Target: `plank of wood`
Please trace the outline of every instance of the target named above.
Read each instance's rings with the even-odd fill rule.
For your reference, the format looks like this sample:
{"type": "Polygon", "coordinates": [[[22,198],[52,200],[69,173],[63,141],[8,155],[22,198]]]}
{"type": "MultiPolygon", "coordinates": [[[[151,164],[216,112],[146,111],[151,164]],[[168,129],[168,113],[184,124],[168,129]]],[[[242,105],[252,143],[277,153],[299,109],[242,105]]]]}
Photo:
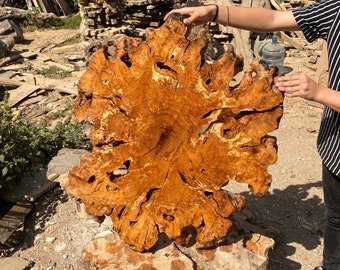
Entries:
{"type": "Polygon", "coordinates": [[[23,31],[20,26],[17,25],[17,24],[10,20],[9,22],[11,26],[14,33],[12,33],[12,37],[14,38],[15,42],[19,43],[20,42],[25,40],[25,38],[23,34],[23,31]]]}
{"type": "Polygon", "coordinates": [[[58,16],[62,16],[63,14],[58,5],[54,0],[51,0],[50,3],[50,4],[53,8],[55,12],[54,13],[58,16]]]}
{"type": "Polygon", "coordinates": [[[10,81],[10,78],[14,76],[15,74],[15,72],[11,71],[8,71],[0,73],[0,79],[6,79],[10,81]]]}
{"type": "Polygon", "coordinates": [[[33,208],[33,207],[32,203],[22,200],[23,201],[18,201],[11,209],[0,221],[0,242],[1,244],[5,244],[8,239],[13,233],[22,223],[28,214],[33,208]]]}
{"type": "Polygon", "coordinates": [[[0,60],[0,67],[5,65],[11,62],[15,62],[14,61],[19,59],[23,57],[19,54],[11,54],[10,52],[10,55],[1,59],[0,60]]]}
{"type": "Polygon", "coordinates": [[[35,8],[39,8],[41,11],[39,4],[37,0],[32,0],[32,2],[35,8]]]}
{"type": "Polygon", "coordinates": [[[72,82],[63,84],[57,83],[53,80],[49,83],[50,80],[48,78],[44,78],[44,83],[38,80],[36,85],[31,84],[12,79],[6,77],[2,78],[0,75],[0,85],[3,85],[9,88],[15,88],[17,89],[9,90],[10,98],[9,102],[13,107],[19,102],[30,95],[34,92],[38,90],[45,90],[50,89],[62,93],[73,95],[78,95],[78,89],[77,85],[72,82]],[[10,103],[11,97],[11,93],[13,100],[12,102],[16,104],[14,106],[10,103]],[[19,99],[19,95],[21,96],[21,100],[17,101],[19,99]]]}
{"type": "Polygon", "coordinates": [[[0,85],[7,86],[5,87],[15,88],[20,86],[24,83],[16,80],[4,77],[1,77],[0,75],[0,85]]]}
{"type": "Polygon", "coordinates": [[[58,42],[57,42],[45,47],[43,47],[38,51],[41,53],[47,52],[57,47],[61,47],[63,43],[64,43],[68,40],[75,38],[77,38],[79,36],[79,32],[77,30],[74,34],[67,36],[62,40],[58,42]]]}
{"type": "Polygon", "coordinates": [[[55,0],[65,16],[66,16],[72,13],[71,9],[65,0],[55,0]]]}
{"type": "Polygon", "coordinates": [[[50,0],[42,0],[42,2],[43,2],[46,9],[48,13],[53,13],[55,14],[56,12],[53,6],[53,4],[52,6],[50,0]]]}
{"type": "Polygon", "coordinates": [[[29,201],[32,202],[33,202],[43,194],[47,192],[53,188],[59,183],[55,182],[48,181],[47,183],[37,190],[28,195],[25,195],[24,198],[29,201]]]}
{"type": "Polygon", "coordinates": [[[44,0],[37,0],[37,3],[39,7],[41,12],[48,13],[47,9],[43,1],[44,0]]]}
{"type": "Polygon", "coordinates": [[[60,64],[56,62],[50,61],[46,61],[45,64],[46,67],[56,67],[64,71],[69,72],[73,72],[75,70],[74,66],[70,65],[68,66],[60,64]]]}
{"type": "Polygon", "coordinates": [[[5,35],[10,33],[14,31],[13,30],[12,25],[8,19],[7,20],[1,21],[0,24],[0,35],[5,35]]]}
{"type": "Polygon", "coordinates": [[[13,64],[15,65],[4,66],[6,67],[1,67],[0,70],[3,71],[16,70],[14,71],[21,70],[26,70],[28,69],[27,65],[23,64],[13,64]]]}
{"type": "Polygon", "coordinates": [[[67,84],[69,85],[66,84],[66,85],[55,86],[53,89],[58,92],[61,93],[65,93],[70,95],[77,96],[78,94],[78,87],[72,83],[67,84]]]}
{"type": "Polygon", "coordinates": [[[24,52],[20,54],[23,58],[29,59],[33,59],[37,58],[38,55],[37,52],[29,51],[25,52],[24,52]]]}
{"type": "Polygon", "coordinates": [[[322,49],[321,54],[317,62],[317,69],[314,76],[314,80],[324,85],[325,86],[327,86],[328,79],[324,81],[322,81],[322,77],[321,79],[323,73],[327,72],[328,68],[328,57],[327,44],[324,40],[322,49]]]}
{"type": "Polygon", "coordinates": [[[17,88],[13,90],[8,91],[9,93],[9,98],[8,102],[11,107],[12,105],[12,107],[16,105],[40,88],[39,86],[31,85],[32,84],[23,83],[22,85],[17,88]]]}
{"type": "Polygon", "coordinates": [[[302,43],[298,42],[298,39],[295,39],[288,36],[285,32],[282,31],[278,32],[275,34],[287,44],[289,44],[289,46],[293,47],[299,50],[303,50],[304,46],[302,43]]]}
{"type": "Polygon", "coordinates": [[[44,97],[41,95],[37,95],[39,96],[31,97],[28,99],[20,103],[19,107],[23,106],[24,107],[31,106],[29,105],[35,104],[42,101],[44,97]]]}
{"type": "Polygon", "coordinates": [[[29,10],[33,8],[32,0],[26,0],[27,9],[29,10]]]}

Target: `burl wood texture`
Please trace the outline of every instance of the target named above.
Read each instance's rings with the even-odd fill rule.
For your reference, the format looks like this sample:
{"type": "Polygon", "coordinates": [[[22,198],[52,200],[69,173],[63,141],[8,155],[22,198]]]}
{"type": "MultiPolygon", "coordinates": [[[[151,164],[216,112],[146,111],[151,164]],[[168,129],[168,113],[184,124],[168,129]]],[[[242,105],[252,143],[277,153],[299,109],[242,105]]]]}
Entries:
{"type": "Polygon", "coordinates": [[[89,213],[97,216],[110,215],[113,221],[114,229],[122,239],[139,251],[148,250],[155,245],[161,233],[182,246],[193,240],[197,247],[207,247],[221,241],[227,234],[233,223],[227,218],[235,211],[240,211],[246,202],[241,195],[232,195],[221,189],[231,180],[248,184],[251,191],[260,197],[266,193],[271,182],[271,176],[267,172],[267,167],[277,161],[276,139],[266,135],[276,129],[282,114],[282,94],[274,88],[275,70],[267,71],[256,63],[252,64],[237,87],[230,89],[229,85],[234,76],[243,69],[243,58],[227,52],[218,60],[211,64],[207,63],[202,56],[211,37],[204,30],[192,41],[185,38],[185,27],[181,22],[172,21],[155,30],[147,30],[145,40],[123,37],[104,46],[93,54],[87,70],[79,82],[79,94],[75,101],[73,111],[76,120],[81,121],[88,118],[93,125],[89,136],[93,144],[92,154],[82,156],[80,165],[72,168],[69,174],[69,182],[66,188],[69,195],[79,198],[86,206],[89,213]]]}

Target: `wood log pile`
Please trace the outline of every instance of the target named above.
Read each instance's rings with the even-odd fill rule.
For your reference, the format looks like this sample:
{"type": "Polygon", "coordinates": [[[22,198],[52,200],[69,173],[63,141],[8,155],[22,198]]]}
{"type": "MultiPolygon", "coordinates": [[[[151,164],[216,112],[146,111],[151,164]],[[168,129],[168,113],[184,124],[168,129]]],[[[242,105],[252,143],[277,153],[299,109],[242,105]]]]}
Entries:
{"type": "MultiPolygon", "coordinates": [[[[83,20],[81,30],[84,45],[90,53],[93,47],[97,45],[102,41],[123,34],[130,36],[139,37],[143,36],[147,27],[159,27],[163,22],[163,16],[171,9],[180,7],[186,5],[194,5],[215,4],[216,0],[173,0],[169,1],[159,0],[128,0],[124,1],[118,0],[77,0],[83,20]]],[[[223,45],[231,43],[235,48],[237,53],[244,56],[247,65],[257,57],[257,49],[250,45],[255,43],[257,38],[264,39],[266,35],[257,33],[255,35],[247,31],[227,27],[211,23],[208,30],[214,35],[215,44],[214,49],[207,53],[214,59],[218,58],[220,54],[224,52],[223,45]]],[[[251,0],[236,1],[230,0],[225,0],[218,4],[231,5],[236,5],[271,8],[280,10],[306,6],[316,2],[309,0],[288,0],[284,1],[272,0],[251,1],[251,0]]],[[[297,49],[302,50],[306,42],[303,36],[292,33],[292,37],[282,32],[277,34],[286,45],[297,49]]]]}
{"type": "Polygon", "coordinates": [[[276,138],[266,135],[277,128],[282,114],[283,95],[275,88],[276,69],[266,70],[259,64],[253,63],[245,73],[239,85],[231,89],[230,84],[236,74],[243,70],[243,58],[230,51],[211,64],[206,62],[202,55],[212,37],[203,29],[196,38],[190,41],[185,37],[185,27],[183,23],[173,20],[157,29],[147,28],[145,40],[126,36],[108,43],[94,53],[87,70],[79,82],[79,93],[74,103],[73,112],[76,120],[81,121],[88,119],[92,122],[90,137],[93,147],[92,153],[82,156],[80,165],[71,168],[66,188],[67,194],[81,200],[90,214],[97,216],[107,215],[112,218],[114,229],[126,243],[130,244],[138,251],[149,250],[155,245],[162,233],[181,246],[196,243],[196,247],[209,247],[223,240],[233,226],[229,215],[242,209],[245,203],[242,196],[224,190],[230,180],[248,184],[251,192],[258,196],[265,195],[271,183],[271,177],[266,168],[277,161],[276,138]]]}
{"type": "Polygon", "coordinates": [[[4,19],[6,20],[0,21],[0,58],[3,58],[7,56],[13,47],[16,42],[22,42],[24,39],[23,31],[22,30],[14,21],[8,19],[4,19]]]}
{"type": "Polygon", "coordinates": [[[159,27],[163,22],[163,18],[165,14],[178,4],[187,2],[183,0],[172,0],[168,1],[162,0],[156,0],[152,1],[148,0],[128,0],[124,1],[118,0],[110,0],[106,1],[102,0],[78,0],[80,10],[83,20],[83,26],[81,30],[84,41],[88,41],[103,40],[118,34],[126,34],[130,36],[142,36],[146,27],[159,27]]]}
{"type": "Polygon", "coordinates": [[[15,0],[0,0],[0,6],[3,7],[11,7],[25,9],[27,8],[29,10],[36,9],[44,13],[52,13],[58,16],[62,16],[62,15],[66,16],[72,13],[72,9],[66,0],[19,0],[21,1],[15,0]]]}

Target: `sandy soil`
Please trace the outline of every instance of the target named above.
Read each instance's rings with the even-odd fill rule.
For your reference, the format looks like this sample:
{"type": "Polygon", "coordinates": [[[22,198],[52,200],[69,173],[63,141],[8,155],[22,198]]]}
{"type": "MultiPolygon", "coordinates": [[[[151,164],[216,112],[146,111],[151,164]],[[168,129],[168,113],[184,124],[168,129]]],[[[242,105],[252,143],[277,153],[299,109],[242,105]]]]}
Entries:
{"type": "MultiPolygon", "coordinates": [[[[284,115],[281,121],[279,129],[271,134],[277,136],[279,161],[268,169],[273,177],[273,182],[268,194],[261,198],[257,198],[250,194],[246,186],[233,183],[228,187],[230,191],[239,192],[245,196],[248,202],[246,208],[252,212],[258,220],[280,230],[280,234],[276,239],[276,245],[269,255],[270,261],[268,270],[288,269],[293,270],[310,270],[321,263],[323,246],[322,230],[324,219],[324,210],[321,177],[321,162],[316,150],[316,141],[322,108],[313,103],[298,99],[285,99],[284,104],[284,115]]],[[[58,187],[39,198],[36,202],[34,211],[29,215],[26,224],[26,232],[20,245],[6,252],[12,256],[19,256],[35,262],[34,269],[79,269],[80,256],[83,245],[98,233],[110,227],[107,223],[100,225],[93,220],[82,219],[76,215],[74,202],[66,197],[61,189],[58,187]]],[[[306,66],[308,58],[305,52],[301,52],[293,57],[287,57],[285,64],[293,69],[292,73],[306,73],[313,77],[316,71],[306,66]]],[[[27,46],[42,46],[41,42],[51,43],[52,37],[63,39],[68,35],[74,34],[69,30],[62,30],[61,32],[43,33],[44,41],[40,40],[39,44],[34,42],[43,35],[37,32],[26,36],[33,41],[27,46]]]]}

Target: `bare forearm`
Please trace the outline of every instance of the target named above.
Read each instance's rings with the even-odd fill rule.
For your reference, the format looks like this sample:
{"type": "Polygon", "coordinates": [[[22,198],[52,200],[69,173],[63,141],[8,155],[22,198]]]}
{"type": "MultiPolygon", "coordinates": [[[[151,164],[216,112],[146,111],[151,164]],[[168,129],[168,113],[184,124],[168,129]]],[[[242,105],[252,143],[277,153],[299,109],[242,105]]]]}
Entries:
{"type": "Polygon", "coordinates": [[[318,102],[338,112],[340,112],[340,92],[338,91],[333,90],[323,86],[319,86],[318,94],[315,97],[314,101],[318,102]]]}
{"type": "Polygon", "coordinates": [[[164,18],[166,20],[173,14],[179,14],[185,17],[184,22],[187,26],[191,27],[213,21],[217,22],[217,23],[256,32],[271,32],[284,30],[288,31],[299,30],[298,26],[293,15],[292,11],[278,11],[270,9],[249,7],[221,6],[216,7],[216,5],[207,5],[209,6],[189,7],[170,11],[164,18]]]}
{"type": "Polygon", "coordinates": [[[299,30],[291,11],[276,11],[271,9],[261,8],[257,8],[228,6],[219,6],[219,13],[216,22],[233,27],[256,32],[268,32],[284,30],[288,31],[299,30]]]}

